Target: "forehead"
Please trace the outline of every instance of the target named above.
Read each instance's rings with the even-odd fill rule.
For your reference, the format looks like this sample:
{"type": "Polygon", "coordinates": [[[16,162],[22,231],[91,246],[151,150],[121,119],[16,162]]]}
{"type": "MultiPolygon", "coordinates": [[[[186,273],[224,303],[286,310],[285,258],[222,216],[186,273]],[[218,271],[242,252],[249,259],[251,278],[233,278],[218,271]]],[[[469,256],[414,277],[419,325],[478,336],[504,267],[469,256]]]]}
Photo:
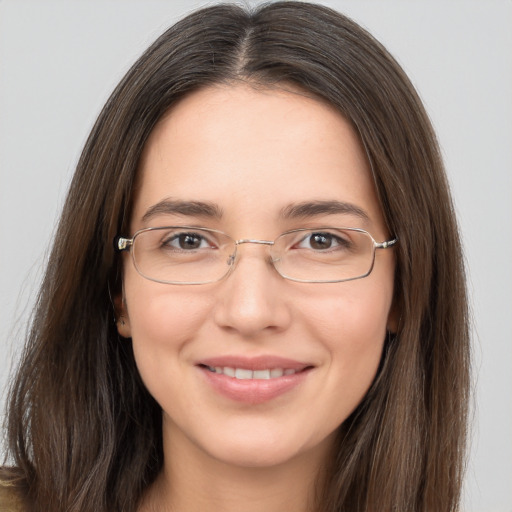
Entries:
{"type": "Polygon", "coordinates": [[[373,181],[366,157],[359,140],[349,123],[329,105],[296,92],[273,89],[257,90],[247,85],[209,87],[194,93],[182,100],[158,123],[147,143],[140,162],[138,185],[135,197],[132,225],[137,228],[143,227],[140,222],[149,208],[166,198],[185,201],[201,201],[215,204],[227,219],[231,214],[239,218],[259,216],[269,222],[290,205],[310,201],[340,201],[354,203],[367,212],[371,221],[380,226],[382,220],[373,181]]]}

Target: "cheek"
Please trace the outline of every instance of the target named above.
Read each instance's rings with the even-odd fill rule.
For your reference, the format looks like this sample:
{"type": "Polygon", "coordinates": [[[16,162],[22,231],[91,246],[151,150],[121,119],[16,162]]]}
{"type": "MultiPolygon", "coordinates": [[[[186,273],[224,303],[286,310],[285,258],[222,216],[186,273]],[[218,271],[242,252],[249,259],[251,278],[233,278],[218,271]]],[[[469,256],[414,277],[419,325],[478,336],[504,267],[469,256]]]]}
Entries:
{"type": "Polygon", "coordinates": [[[385,336],[392,299],[392,292],[387,293],[377,286],[373,286],[369,281],[360,280],[353,283],[344,283],[344,287],[337,290],[332,289],[308,298],[307,315],[309,325],[317,330],[317,334],[329,345],[335,348],[341,344],[351,346],[358,351],[360,345],[374,342],[381,343],[385,336]]]}
{"type": "Polygon", "coordinates": [[[152,341],[166,343],[172,342],[176,344],[183,343],[194,334],[201,316],[201,308],[196,304],[183,298],[176,298],[168,294],[164,296],[153,296],[149,297],[139,296],[128,303],[128,309],[132,331],[132,337],[135,342],[148,343],[152,341]]]}
{"type": "Polygon", "coordinates": [[[196,336],[199,329],[204,325],[210,306],[205,298],[185,290],[146,281],[139,283],[140,279],[135,279],[135,283],[126,282],[125,291],[127,299],[126,306],[131,330],[131,334],[135,359],[143,380],[151,379],[151,373],[160,370],[168,371],[170,366],[180,365],[185,346],[196,336]],[[166,364],[166,368],[161,367],[166,364]]]}
{"type": "Polygon", "coordinates": [[[345,286],[336,293],[330,291],[310,302],[309,313],[306,318],[307,327],[312,337],[322,344],[328,355],[330,368],[329,381],[336,394],[342,389],[350,409],[355,408],[373,381],[381,358],[386,332],[391,302],[392,292],[387,293],[367,282],[362,280],[345,286]]]}

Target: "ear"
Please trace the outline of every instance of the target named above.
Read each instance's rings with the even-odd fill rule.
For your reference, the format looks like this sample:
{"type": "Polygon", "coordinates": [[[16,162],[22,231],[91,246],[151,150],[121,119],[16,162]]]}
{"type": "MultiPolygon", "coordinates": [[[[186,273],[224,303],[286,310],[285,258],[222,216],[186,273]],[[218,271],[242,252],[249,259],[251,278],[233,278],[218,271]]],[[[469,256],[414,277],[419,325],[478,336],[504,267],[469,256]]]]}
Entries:
{"type": "Polygon", "coordinates": [[[119,335],[125,338],[131,338],[131,327],[127,309],[126,302],[124,298],[124,294],[122,292],[117,294],[114,298],[115,315],[116,319],[116,324],[119,335]]]}
{"type": "Polygon", "coordinates": [[[394,299],[388,315],[387,324],[386,328],[388,332],[392,334],[396,334],[398,330],[401,309],[398,304],[398,300],[394,299]]]}

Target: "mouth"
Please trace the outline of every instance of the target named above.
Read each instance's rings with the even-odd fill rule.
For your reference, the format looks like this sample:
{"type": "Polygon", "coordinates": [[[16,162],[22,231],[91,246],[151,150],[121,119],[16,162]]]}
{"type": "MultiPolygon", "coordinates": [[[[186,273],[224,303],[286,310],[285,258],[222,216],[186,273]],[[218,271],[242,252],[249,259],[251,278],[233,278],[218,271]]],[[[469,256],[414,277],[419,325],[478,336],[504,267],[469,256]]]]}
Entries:
{"type": "Polygon", "coordinates": [[[289,376],[306,370],[313,367],[307,366],[301,369],[287,368],[272,368],[253,370],[246,368],[241,368],[226,366],[217,366],[199,365],[202,367],[213,373],[225,375],[225,376],[241,380],[267,380],[280,378],[284,376],[289,376]]]}
{"type": "Polygon", "coordinates": [[[211,389],[231,401],[253,405],[268,402],[287,394],[302,385],[314,369],[313,365],[279,357],[267,356],[253,358],[235,357],[226,356],[202,361],[197,365],[211,389]]]}

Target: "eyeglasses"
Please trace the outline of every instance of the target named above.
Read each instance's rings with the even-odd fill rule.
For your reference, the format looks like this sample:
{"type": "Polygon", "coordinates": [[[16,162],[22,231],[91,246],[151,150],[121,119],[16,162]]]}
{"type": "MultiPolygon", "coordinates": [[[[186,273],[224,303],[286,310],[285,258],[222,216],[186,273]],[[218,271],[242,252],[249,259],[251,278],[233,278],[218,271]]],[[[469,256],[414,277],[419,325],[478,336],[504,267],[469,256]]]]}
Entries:
{"type": "Polygon", "coordinates": [[[397,238],[379,243],[365,230],[345,227],[338,228],[326,227],[311,229],[296,229],[283,233],[273,241],[248,239],[235,240],[223,232],[213,229],[188,226],[170,226],[142,229],[136,232],[132,238],[116,237],[115,246],[118,251],[130,250],[135,268],[141,276],[152,281],[168,284],[193,285],[212,283],[221,280],[232,271],[236,263],[238,246],[246,243],[268,245],[271,263],[282,277],[293,281],[309,283],[335,283],[364,278],[370,274],[374,265],[376,250],[390,248],[398,242],[397,238]]]}

